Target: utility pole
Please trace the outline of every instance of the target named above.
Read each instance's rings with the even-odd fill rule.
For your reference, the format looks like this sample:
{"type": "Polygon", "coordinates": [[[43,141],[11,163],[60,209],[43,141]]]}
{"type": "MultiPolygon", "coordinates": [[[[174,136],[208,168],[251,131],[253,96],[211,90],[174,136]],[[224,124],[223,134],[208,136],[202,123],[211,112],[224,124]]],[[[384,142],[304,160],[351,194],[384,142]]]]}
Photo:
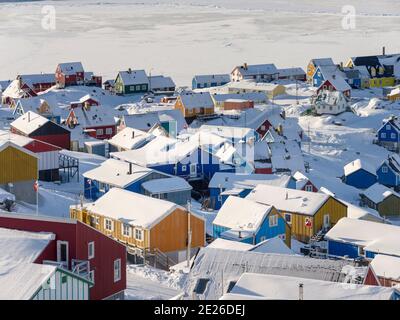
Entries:
{"type": "Polygon", "coordinates": [[[191,203],[189,199],[188,204],[188,231],[187,229],[188,233],[187,250],[187,267],[189,268],[190,264],[190,260],[191,242],[192,233],[191,226],[191,211],[190,213],[191,207],[191,203]]]}
{"type": "Polygon", "coordinates": [[[298,85],[298,81],[296,77],[296,104],[299,105],[298,88],[299,90],[298,85]]]}

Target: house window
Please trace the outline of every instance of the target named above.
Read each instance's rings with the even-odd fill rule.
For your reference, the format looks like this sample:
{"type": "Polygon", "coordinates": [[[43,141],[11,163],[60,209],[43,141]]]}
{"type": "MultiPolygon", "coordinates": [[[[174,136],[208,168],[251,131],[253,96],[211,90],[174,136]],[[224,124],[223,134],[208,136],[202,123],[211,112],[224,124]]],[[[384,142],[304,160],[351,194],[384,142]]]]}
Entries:
{"type": "Polygon", "coordinates": [[[105,219],[105,229],[108,231],[112,231],[113,229],[113,223],[111,219],[105,219]]]}
{"type": "Polygon", "coordinates": [[[182,165],[182,167],[181,167],[183,172],[186,172],[187,170],[187,166],[186,165],[182,165]]]}
{"type": "Polygon", "coordinates": [[[140,85],[136,85],[136,91],[140,91],[141,87],[140,85]]]}
{"type": "Polygon", "coordinates": [[[391,139],[395,139],[396,138],[396,134],[395,133],[391,133],[391,139]]]}
{"type": "Polygon", "coordinates": [[[360,256],[364,256],[365,254],[364,248],[360,246],[358,248],[358,255],[360,256]]]}
{"type": "Polygon", "coordinates": [[[104,192],[105,192],[106,186],[106,184],[101,182],[99,182],[99,191],[104,192]]]}
{"type": "Polygon", "coordinates": [[[218,195],[218,200],[221,204],[222,202],[222,195],[218,195]]]}
{"type": "Polygon", "coordinates": [[[262,125],[261,128],[261,130],[266,130],[266,126],[264,125],[262,125]]]}
{"type": "Polygon", "coordinates": [[[146,88],[147,90],[146,85],[143,85],[141,86],[142,90],[146,90],[146,88]]]}
{"type": "Polygon", "coordinates": [[[285,234],[281,234],[277,236],[284,241],[286,240],[286,235],[285,234]]]}
{"type": "Polygon", "coordinates": [[[288,213],[285,213],[284,217],[285,215],[285,221],[289,224],[293,223],[292,222],[292,215],[288,213]]]}
{"type": "Polygon", "coordinates": [[[93,242],[89,242],[88,245],[88,259],[93,259],[95,256],[95,243],[93,242]]]}
{"type": "Polygon", "coordinates": [[[143,230],[135,228],[135,239],[139,241],[143,241],[143,230]]]}
{"type": "Polygon", "coordinates": [[[260,242],[265,241],[266,240],[266,236],[261,236],[260,238],[260,242]]]}
{"type": "Polygon", "coordinates": [[[114,260],[114,282],[117,282],[121,280],[121,259],[118,259],[114,260]]]}
{"type": "Polygon", "coordinates": [[[102,129],[97,129],[96,132],[97,137],[98,136],[102,136],[104,132],[104,130],[102,129]]]}
{"type": "Polygon", "coordinates": [[[113,129],[111,128],[106,128],[106,135],[112,135],[113,131],[113,129]]]}
{"type": "Polygon", "coordinates": [[[382,168],[382,173],[388,173],[388,167],[384,166],[382,168]]]}
{"type": "Polygon", "coordinates": [[[69,257],[69,243],[66,241],[59,241],[61,240],[57,241],[57,261],[63,263],[68,267],[69,257]]]}
{"type": "Polygon", "coordinates": [[[386,125],[386,130],[390,131],[391,130],[391,126],[389,125],[390,124],[386,125]]]}
{"type": "Polygon", "coordinates": [[[92,269],[89,273],[89,278],[91,282],[93,282],[94,285],[95,281],[95,271],[93,270],[92,269]]]}
{"type": "Polygon", "coordinates": [[[269,218],[269,225],[270,227],[274,227],[278,225],[278,216],[276,215],[271,215],[269,218]]]}
{"type": "Polygon", "coordinates": [[[123,235],[127,237],[130,237],[131,235],[131,229],[130,225],[124,224],[123,225],[123,235]]]}
{"type": "Polygon", "coordinates": [[[381,138],[386,138],[386,133],[381,133],[381,138]]]}
{"type": "Polygon", "coordinates": [[[309,192],[313,192],[313,186],[311,185],[306,185],[305,187],[305,191],[309,192]]]}
{"type": "Polygon", "coordinates": [[[130,91],[135,91],[135,86],[130,86],[130,91]]]}

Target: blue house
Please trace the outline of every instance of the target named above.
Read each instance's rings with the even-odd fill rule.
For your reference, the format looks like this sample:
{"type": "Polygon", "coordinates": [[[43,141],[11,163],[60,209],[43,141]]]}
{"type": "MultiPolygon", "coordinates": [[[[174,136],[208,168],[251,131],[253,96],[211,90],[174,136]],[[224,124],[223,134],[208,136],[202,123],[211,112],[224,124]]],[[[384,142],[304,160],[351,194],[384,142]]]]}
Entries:
{"type": "Polygon", "coordinates": [[[342,218],[324,237],[328,244],[328,255],[343,257],[346,256],[354,259],[362,257],[372,259],[378,254],[394,256],[400,257],[400,248],[398,245],[400,242],[400,227],[398,226],[363,220],[347,218],[342,218]]]}
{"type": "Polygon", "coordinates": [[[143,183],[151,180],[165,178],[169,178],[169,176],[163,173],[147,168],[114,159],[108,159],[99,166],[83,174],[84,180],[84,195],[86,199],[96,200],[106,193],[112,188],[116,187],[138,193],[144,193],[144,191],[141,187],[143,183]]]}
{"type": "Polygon", "coordinates": [[[221,86],[226,84],[230,82],[230,75],[228,74],[212,74],[210,75],[195,75],[192,80],[192,89],[208,88],[212,87],[221,86]]]}
{"type": "Polygon", "coordinates": [[[189,180],[204,179],[202,178],[211,179],[215,172],[234,172],[238,170],[251,173],[253,169],[236,151],[226,140],[218,136],[206,133],[198,133],[181,140],[158,136],[140,149],[111,153],[111,157],[117,159],[149,168],[171,175],[182,177],[189,180]]]}
{"type": "Polygon", "coordinates": [[[209,183],[210,199],[210,207],[216,210],[219,210],[229,196],[235,196],[243,198],[247,196],[258,184],[265,184],[294,189],[296,188],[296,182],[291,176],[287,175],[261,174],[241,174],[226,172],[216,172],[209,183]]]}
{"type": "Polygon", "coordinates": [[[214,238],[219,238],[251,244],[255,245],[267,239],[279,237],[290,247],[291,237],[290,228],[286,222],[274,207],[258,203],[254,201],[237,197],[231,196],[226,201],[218,213],[213,223],[213,234],[214,238]]]}
{"type": "Polygon", "coordinates": [[[357,159],[344,166],[344,173],[343,182],[347,184],[356,188],[362,189],[366,189],[377,182],[376,170],[367,164],[363,162],[359,159],[357,159]]]}
{"type": "Polygon", "coordinates": [[[400,125],[398,121],[397,117],[392,116],[386,121],[383,124],[377,131],[377,140],[378,144],[384,147],[390,151],[399,152],[400,146],[399,141],[400,143],[400,125]]]}
{"type": "Polygon", "coordinates": [[[376,173],[379,183],[384,185],[388,187],[392,187],[396,189],[400,188],[400,157],[396,154],[388,156],[388,159],[384,160],[377,170],[376,173]]]}

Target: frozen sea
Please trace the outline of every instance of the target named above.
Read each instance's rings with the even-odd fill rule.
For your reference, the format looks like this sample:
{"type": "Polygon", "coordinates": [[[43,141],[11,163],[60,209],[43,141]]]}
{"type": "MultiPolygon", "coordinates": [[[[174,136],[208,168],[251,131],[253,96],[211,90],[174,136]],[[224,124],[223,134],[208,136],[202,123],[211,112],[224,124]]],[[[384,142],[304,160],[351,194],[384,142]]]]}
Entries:
{"type": "Polygon", "coordinates": [[[124,70],[128,68],[145,69],[153,74],[171,75],[178,85],[190,85],[193,74],[229,73],[235,65],[244,63],[275,63],[278,67],[305,66],[310,58],[330,56],[339,62],[347,60],[350,56],[380,53],[383,45],[388,52],[400,52],[398,37],[400,29],[400,2],[384,0],[377,1],[367,0],[326,1],[312,0],[213,0],[72,0],[50,1],[0,1],[0,81],[13,78],[20,73],[53,72],[58,62],[81,60],[86,68],[102,75],[106,78],[114,78],[118,70],[124,70]],[[345,30],[342,26],[342,7],[351,4],[356,10],[356,29],[345,30]],[[55,30],[42,29],[43,7],[51,5],[56,9],[55,30]]]}

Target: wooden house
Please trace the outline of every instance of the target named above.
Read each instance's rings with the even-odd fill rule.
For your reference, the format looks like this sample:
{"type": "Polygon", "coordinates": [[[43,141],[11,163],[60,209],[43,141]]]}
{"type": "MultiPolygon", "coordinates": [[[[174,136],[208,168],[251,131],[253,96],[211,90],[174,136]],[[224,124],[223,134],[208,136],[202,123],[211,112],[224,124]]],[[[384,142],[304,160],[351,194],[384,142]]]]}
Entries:
{"type": "Polygon", "coordinates": [[[344,80],[344,78],[337,76],[334,74],[329,78],[323,81],[321,85],[318,88],[316,92],[318,94],[323,91],[328,91],[341,92],[345,97],[350,98],[351,96],[351,88],[349,84],[344,80]]]}
{"type": "Polygon", "coordinates": [[[62,88],[69,86],[78,85],[83,85],[85,78],[85,72],[83,66],[81,62],[69,62],[67,63],[60,63],[57,67],[55,73],[56,83],[62,88]]]}
{"type": "Polygon", "coordinates": [[[71,205],[71,217],[90,225],[105,234],[125,244],[130,248],[139,250],[144,257],[149,253],[156,254],[160,252],[168,256],[172,261],[179,262],[185,259],[188,242],[188,226],[189,220],[191,230],[190,245],[192,254],[199,248],[205,246],[205,222],[203,218],[189,212],[185,208],[168,201],[153,198],[118,188],[112,188],[109,192],[95,202],[86,205],[81,209],[71,205]]]}
{"type": "Polygon", "coordinates": [[[286,94],[286,89],[284,85],[279,84],[259,82],[249,81],[240,81],[238,82],[233,82],[227,85],[228,91],[230,93],[264,93],[271,101],[278,96],[286,94]]]}
{"type": "Polygon", "coordinates": [[[149,92],[149,78],[144,70],[133,70],[129,68],[127,71],[120,71],[116,77],[115,82],[114,89],[117,94],[122,95],[127,95],[131,94],[149,92]]]}
{"type": "Polygon", "coordinates": [[[60,125],[61,118],[57,108],[54,108],[49,102],[44,99],[37,97],[33,97],[33,98],[13,100],[10,106],[13,110],[13,115],[17,117],[23,115],[29,111],[31,111],[40,115],[60,125]]]}
{"type": "Polygon", "coordinates": [[[3,89],[1,97],[1,103],[5,105],[9,105],[10,106],[15,99],[23,99],[28,98],[35,97],[38,95],[37,94],[29,84],[23,82],[21,78],[18,78],[10,83],[7,87],[3,89]]]}
{"type": "Polygon", "coordinates": [[[375,210],[379,212],[382,217],[400,217],[400,194],[385,186],[378,183],[374,184],[360,194],[361,200],[364,205],[375,210]]]}
{"type": "Polygon", "coordinates": [[[373,167],[363,161],[357,159],[344,166],[344,171],[343,182],[347,184],[356,188],[362,189],[366,189],[375,184],[377,180],[376,171],[373,167]]]}
{"type": "Polygon", "coordinates": [[[29,87],[33,89],[35,93],[40,93],[45,91],[49,89],[55,85],[56,83],[55,77],[54,73],[47,74],[43,73],[39,73],[41,74],[35,74],[21,75],[17,76],[17,79],[21,79],[22,82],[27,84],[29,87]]]}
{"type": "Polygon", "coordinates": [[[117,134],[107,141],[109,148],[109,152],[118,152],[132,150],[137,149],[143,147],[147,143],[154,139],[156,137],[152,133],[146,132],[141,130],[128,127],[123,128],[125,129],[120,130],[117,134]]]}
{"type": "Polygon", "coordinates": [[[230,75],[228,74],[213,74],[209,75],[195,75],[192,80],[192,89],[210,88],[213,87],[222,86],[230,82],[230,75]]]}
{"type": "Polygon", "coordinates": [[[31,111],[29,111],[18,118],[10,124],[11,128],[11,132],[21,135],[29,137],[64,149],[70,149],[70,145],[71,135],[70,131],[42,116],[31,111]]]}
{"type": "Polygon", "coordinates": [[[374,258],[369,265],[368,268],[367,274],[364,279],[364,284],[367,285],[379,286],[388,287],[399,287],[400,283],[400,258],[386,255],[382,255],[378,254],[374,258]]]}
{"type": "Polygon", "coordinates": [[[300,241],[308,243],[312,237],[320,232],[328,230],[338,222],[342,218],[347,216],[347,206],[333,197],[326,194],[302,191],[303,190],[296,190],[267,185],[259,185],[245,198],[247,199],[275,207],[291,227],[291,232],[294,237],[300,241]]]}
{"type": "Polygon", "coordinates": [[[295,181],[295,189],[310,192],[318,192],[318,189],[312,182],[308,177],[301,172],[300,171],[296,171],[292,176],[291,178],[295,181]]]}
{"type": "Polygon", "coordinates": [[[100,102],[94,97],[89,94],[88,94],[79,99],[79,101],[75,101],[70,103],[70,108],[78,108],[80,107],[89,108],[92,106],[99,106],[100,104],[100,102]]]}
{"type": "Polygon", "coordinates": [[[301,68],[300,67],[296,67],[294,68],[286,68],[278,69],[278,76],[279,80],[296,81],[306,81],[306,75],[305,71],[301,68]]]}
{"type": "Polygon", "coordinates": [[[230,94],[212,94],[211,96],[214,102],[215,109],[224,110],[243,110],[253,108],[255,104],[263,104],[268,102],[268,99],[265,93],[232,93],[230,94]]]}
{"type": "Polygon", "coordinates": [[[315,100],[314,105],[314,109],[317,115],[321,115],[325,114],[336,115],[346,112],[349,105],[348,98],[341,92],[337,91],[321,90],[318,94],[315,100]]]}
{"type": "Polygon", "coordinates": [[[400,101],[400,87],[398,87],[394,89],[390,91],[390,92],[387,96],[388,100],[393,102],[400,101]]]}
{"type": "Polygon", "coordinates": [[[12,231],[12,241],[8,242],[17,253],[21,252],[21,248],[15,240],[15,234],[22,232],[26,234],[34,234],[29,236],[30,239],[36,239],[40,249],[37,253],[31,256],[25,254],[24,259],[34,257],[32,263],[44,266],[56,266],[62,277],[56,276],[56,282],[49,282],[56,285],[56,293],[47,286],[43,286],[44,292],[38,293],[34,298],[40,300],[44,298],[64,300],[68,299],[75,300],[81,299],[100,300],[105,299],[109,300],[124,299],[124,291],[126,287],[126,250],[125,246],[106,236],[94,228],[79,221],[66,218],[13,214],[6,214],[0,214],[0,227],[12,231]],[[65,274],[75,279],[64,279],[65,274]],[[78,287],[77,279],[81,282],[78,287]],[[60,283],[61,288],[57,287],[60,283]]]}
{"type": "Polygon", "coordinates": [[[291,230],[284,218],[274,207],[249,200],[244,198],[229,196],[222,206],[213,222],[213,237],[242,242],[254,245],[271,238],[278,237],[285,241],[286,245],[290,248],[291,244],[291,230]]]}
{"type": "Polygon", "coordinates": [[[398,244],[400,240],[400,227],[395,225],[368,221],[364,220],[347,218],[342,218],[324,237],[328,242],[328,254],[335,256],[353,258],[351,259],[362,257],[368,259],[372,259],[379,254],[400,257],[400,250],[398,244]]]}
{"type": "Polygon", "coordinates": [[[231,82],[235,82],[245,80],[253,80],[257,82],[270,82],[274,80],[278,80],[279,76],[278,70],[274,64],[267,64],[249,65],[246,63],[240,66],[236,66],[232,71],[230,75],[231,79],[231,82]]]}
{"type": "Polygon", "coordinates": [[[377,179],[379,183],[388,187],[393,187],[397,192],[400,187],[400,158],[398,154],[393,154],[388,156],[388,158],[383,161],[376,171],[377,179]]]}
{"type": "Polygon", "coordinates": [[[149,90],[153,92],[153,93],[162,94],[162,93],[166,94],[170,94],[174,93],[176,86],[174,82],[171,77],[168,77],[160,75],[155,75],[157,76],[150,76],[148,77],[149,83],[149,90]]]}
{"type": "Polygon", "coordinates": [[[320,58],[318,59],[312,59],[309,63],[307,67],[307,71],[306,75],[307,81],[311,84],[313,84],[313,78],[317,68],[320,66],[336,66],[331,58],[320,58]]]}
{"type": "Polygon", "coordinates": [[[201,92],[199,93],[186,93],[179,95],[175,103],[174,108],[180,110],[186,119],[193,119],[199,116],[205,116],[214,114],[214,104],[212,99],[210,93],[206,92],[201,92]]]}
{"type": "Polygon", "coordinates": [[[400,150],[400,124],[396,116],[392,116],[385,120],[384,120],[382,125],[377,131],[377,144],[382,146],[391,151],[398,153],[400,150]]]}
{"type": "Polygon", "coordinates": [[[36,204],[36,194],[34,188],[34,184],[38,179],[39,163],[37,155],[31,151],[22,147],[21,147],[9,140],[2,140],[0,143],[0,188],[5,190],[14,195],[16,199],[33,204],[36,204]]]}

